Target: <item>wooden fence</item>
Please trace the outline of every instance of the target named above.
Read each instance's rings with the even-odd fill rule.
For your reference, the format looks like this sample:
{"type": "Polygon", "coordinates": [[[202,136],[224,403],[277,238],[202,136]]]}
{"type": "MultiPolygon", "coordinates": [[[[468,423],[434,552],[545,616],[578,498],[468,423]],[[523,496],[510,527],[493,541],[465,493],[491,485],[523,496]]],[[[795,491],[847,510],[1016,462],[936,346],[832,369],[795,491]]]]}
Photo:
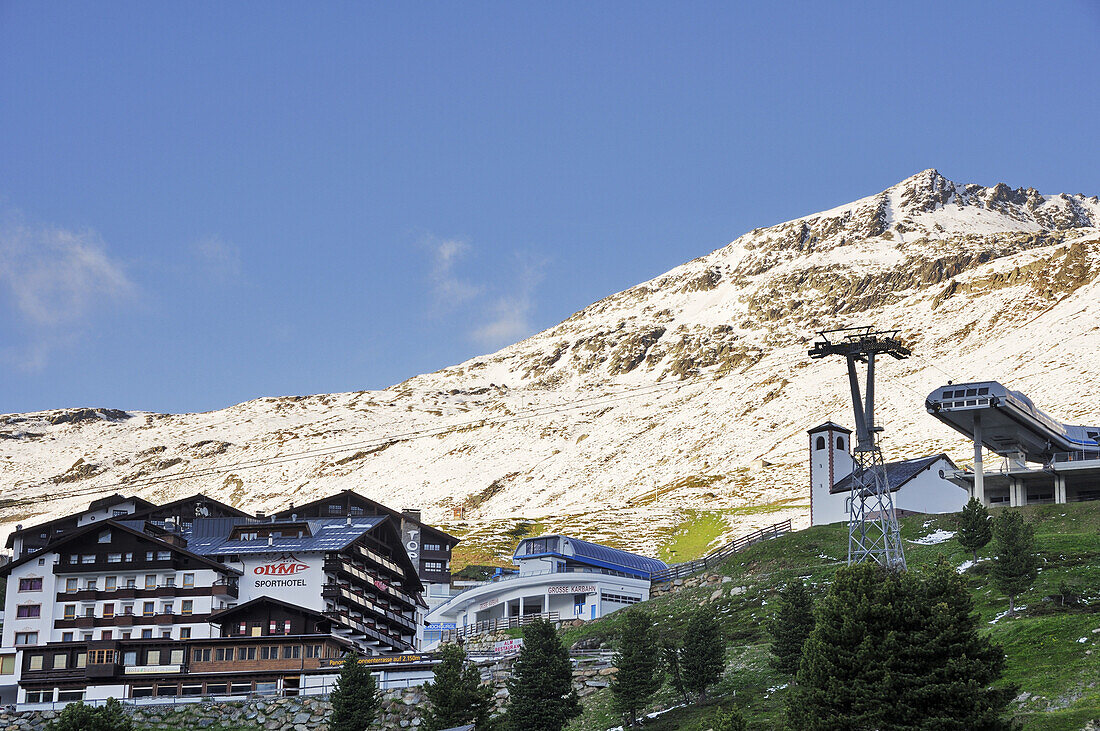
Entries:
{"type": "Polygon", "coordinates": [[[791,519],[783,521],[742,536],[719,548],[702,558],[691,561],[670,566],[666,569],[655,572],[651,575],[651,582],[658,583],[673,580],[694,574],[719,564],[734,554],[753,544],[766,540],[773,539],[791,531],[791,519]]]}

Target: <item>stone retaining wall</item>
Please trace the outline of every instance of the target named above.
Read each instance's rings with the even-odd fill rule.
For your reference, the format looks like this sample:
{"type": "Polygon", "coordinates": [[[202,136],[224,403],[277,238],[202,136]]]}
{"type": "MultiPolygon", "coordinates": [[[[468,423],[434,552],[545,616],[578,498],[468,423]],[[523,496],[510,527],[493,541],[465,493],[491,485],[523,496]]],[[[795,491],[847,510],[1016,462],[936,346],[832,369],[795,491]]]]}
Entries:
{"type": "MultiPolygon", "coordinates": [[[[174,729],[193,731],[210,728],[275,731],[324,731],[332,708],[327,697],[311,697],[307,696],[234,702],[180,704],[173,706],[125,706],[138,730],[163,731],[174,729]]],[[[424,702],[424,696],[420,688],[382,691],[382,704],[378,722],[372,727],[385,730],[414,729],[421,724],[420,709],[424,702]]],[[[0,712],[0,731],[41,731],[61,711],[0,712]]]]}

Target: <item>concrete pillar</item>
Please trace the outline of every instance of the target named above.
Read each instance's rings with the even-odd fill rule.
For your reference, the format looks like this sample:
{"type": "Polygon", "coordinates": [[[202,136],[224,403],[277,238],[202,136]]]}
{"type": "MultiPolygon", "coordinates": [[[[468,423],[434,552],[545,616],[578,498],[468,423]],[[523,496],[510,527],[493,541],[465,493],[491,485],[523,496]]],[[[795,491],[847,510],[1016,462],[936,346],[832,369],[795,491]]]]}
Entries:
{"type": "Polygon", "coordinates": [[[1017,489],[1017,506],[1023,506],[1027,504],[1027,485],[1025,481],[1021,480],[1014,480],[1016,491],[1017,489]]]}
{"type": "Polygon", "coordinates": [[[518,616],[522,619],[524,612],[524,600],[522,595],[519,598],[518,612],[518,616]]]}
{"type": "Polygon", "coordinates": [[[1054,492],[1055,502],[1059,504],[1064,504],[1068,502],[1067,497],[1066,481],[1064,475],[1059,474],[1055,474],[1054,479],[1054,492]]]}
{"type": "Polygon", "coordinates": [[[974,482],[972,496],[980,502],[985,503],[984,484],[984,473],[982,459],[982,430],[980,413],[975,413],[974,418],[974,482]]]}
{"type": "Polygon", "coordinates": [[[503,619],[509,619],[510,600],[505,600],[503,603],[503,619]]]}
{"type": "Polygon", "coordinates": [[[1009,507],[1018,507],[1017,481],[1013,478],[1008,478],[1009,492],[1009,507]]]}
{"type": "Polygon", "coordinates": [[[544,596],[543,603],[542,612],[545,614],[549,612],[550,602],[550,595],[548,589],[544,596]]]}

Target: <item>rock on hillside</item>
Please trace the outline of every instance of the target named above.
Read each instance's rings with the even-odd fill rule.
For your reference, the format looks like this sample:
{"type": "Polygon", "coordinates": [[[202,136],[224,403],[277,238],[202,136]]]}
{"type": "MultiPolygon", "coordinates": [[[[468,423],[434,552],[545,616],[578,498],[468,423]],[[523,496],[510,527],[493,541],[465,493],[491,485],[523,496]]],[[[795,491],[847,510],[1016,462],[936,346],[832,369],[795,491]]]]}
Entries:
{"type": "Polygon", "coordinates": [[[888,458],[946,449],[961,463],[968,453],[954,434],[924,413],[923,397],[947,379],[995,378],[1028,392],[1043,409],[1072,422],[1100,420],[1092,386],[1100,374],[1100,200],[1082,195],[1043,195],[1032,189],[957,184],[928,169],[880,193],[844,206],[752,232],[670,272],[594,303],[556,326],[498,352],[409,380],[382,391],[259,399],[212,413],[172,415],[85,409],[0,417],[0,476],[10,498],[52,495],[63,481],[68,498],[1,509],[4,523],[36,521],[88,501],[80,492],[114,484],[152,499],[167,499],[200,490],[248,509],[268,508],[352,487],[395,507],[420,506],[427,519],[487,540],[527,519],[531,530],[562,530],[651,552],[692,511],[722,511],[730,534],[789,517],[808,520],[804,430],[827,418],[849,422],[842,363],[807,360],[806,347],[819,328],[867,323],[899,328],[915,349],[915,357],[880,368],[880,412],[888,458]],[[307,459],[269,463],[273,457],[320,449],[307,459]]]}

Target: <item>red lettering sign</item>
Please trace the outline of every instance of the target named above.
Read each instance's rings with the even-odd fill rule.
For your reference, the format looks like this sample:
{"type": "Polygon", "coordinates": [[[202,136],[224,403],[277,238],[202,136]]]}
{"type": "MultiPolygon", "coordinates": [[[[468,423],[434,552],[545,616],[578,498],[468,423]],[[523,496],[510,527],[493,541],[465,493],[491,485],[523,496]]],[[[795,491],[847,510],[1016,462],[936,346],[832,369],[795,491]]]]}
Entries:
{"type": "Polygon", "coordinates": [[[275,576],[283,576],[292,575],[307,570],[309,566],[301,563],[293,562],[288,563],[277,563],[261,565],[254,568],[254,573],[258,575],[275,576]]]}

